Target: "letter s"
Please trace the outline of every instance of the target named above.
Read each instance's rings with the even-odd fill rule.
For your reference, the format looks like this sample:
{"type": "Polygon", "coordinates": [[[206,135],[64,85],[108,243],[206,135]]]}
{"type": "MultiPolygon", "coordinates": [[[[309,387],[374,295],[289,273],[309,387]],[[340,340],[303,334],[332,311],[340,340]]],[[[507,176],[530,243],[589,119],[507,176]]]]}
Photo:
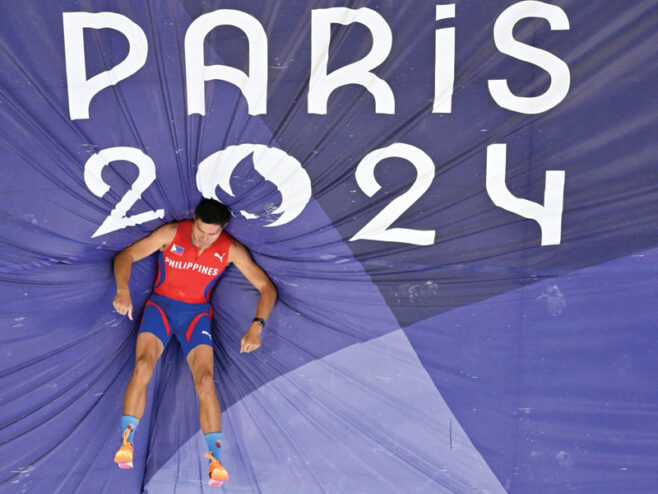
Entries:
{"type": "Polygon", "coordinates": [[[568,65],[558,57],[544,50],[516,41],[513,36],[513,28],[519,20],[530,17],[539,17],[547,20],[552,30],[569,30],[569,21],[565,12],[560,7],[533,0],[528,0],[514,4],[501,13],[494,25],[494,41],[499,51],[520,60],[534,64],[548,72],[551,78],[551,82],[547,91],[541,95],[532,97],[526,97],[516,96],[510,91],[506,80],[489,80],[488,85],[490,94],[499,106],[517,112],[527,114],[538,114],[549,110],[561,102],[567,95],[570,85],[570,73],[568,65]]]}

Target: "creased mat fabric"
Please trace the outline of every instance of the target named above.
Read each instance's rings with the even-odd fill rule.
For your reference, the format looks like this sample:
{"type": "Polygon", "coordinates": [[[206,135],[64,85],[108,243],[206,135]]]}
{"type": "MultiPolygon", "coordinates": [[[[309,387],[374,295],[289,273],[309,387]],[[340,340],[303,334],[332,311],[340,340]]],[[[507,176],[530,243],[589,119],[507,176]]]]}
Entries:
{"type": "Polygon", "coordinates": [[[118,445],[122,396],[132,368],[137,322],[156,275],[155,256],[134,264],[131,281],[135,323],[112,312],[114,254],[164,223],[189,217],[201,196],[215,196],[235,211],[228,231],[248,247],[280,293],[256,354],[239,355],[239,340],[253,317],[258,294],[234,267],[225,272],[214,295],[215,376],[225,419],[225,463],[232,477],[223,489],[229,492],[409,492],[618,493],[651,492],[658,484],[655,463],[658,456],[656,376],[658,201],[657,141],[658,9],[654,1],[534,2],[460,0],[452,4],[423,1],[98,1],[0,2],[0,474],[0,493],[206,492],[206,470],[192,379],[176,343],[165,350],[149,388],[146,413],[135,436],[135,469],[119,472],[111,458],[118,445]],[[251,102],[235,84],[210,79],[203,84],[205,114],[189,113],[185,41],[194,21],[221,8],[262,26],[262,38],[229,24],[210,30],[203,42],[203,64],[231,67],[251,76],[250,60],[265,60],[267,83],[251,102]],[[135,27],[130,41],[123,30],[85,28],[81,36],[86,81],[138,55],[137,44],[146,42],[143,63],[135,73],[96,93],[88,105],[89,119],[73,116],[69,104],[83,93],[68,86],[81,58],[67,71],[65,19],[83,13],[114,13],[135,27]],[[329,74],[384,47],[387,25],[391,43],[372,73],[389,86],[395,104],[392,113],[360,84],[341,86],[328,96],[326,114],[309,109],[309,82],[323,70],[313,59],[313,42],[326,33],[329,74]],[[490,81],[505,79],[512,94],[526,98],[540,97],[560,81],[539,65],[537,51],[525,62],[505,53],[494,31],[511,11],[524,14],[510,31],[514,40],[553,55],[568,67],[569,88],[553,107],[530,115],[501,106],[489,91],[490,81]],[[544,206],[547,189],[562,199],[558,242],[543,244],[544,226],[496,204],[486,186],[493,145],[506,145],[505,185],[510,195],[544,206]],[[451,74],[446,45],[454,38],[454,72],[449,111],[434,111],[436,74],[451,74]],[[382,211],[392,235],[378,240],[358,237],[382,211]],[[141,186],[137,200],[111,216],[121,199],[141,186]],[[547,172],[564,171],[562,194],[547,172]],[[327,24],[333,8],[349,9],[327,24]],[[129,226],[120,218],[141,215],[129,226]],[[401,196],[409,202],[389,208],[401,196]]]}

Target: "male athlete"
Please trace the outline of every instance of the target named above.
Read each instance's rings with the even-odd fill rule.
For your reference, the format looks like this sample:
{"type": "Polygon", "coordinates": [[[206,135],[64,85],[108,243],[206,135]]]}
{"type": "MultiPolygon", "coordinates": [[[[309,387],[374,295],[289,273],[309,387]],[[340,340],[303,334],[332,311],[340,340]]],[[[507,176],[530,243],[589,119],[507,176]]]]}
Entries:
{"type": "Polygon", "coordinates": [[[113,305],[117,312],[132,319],[132,304],[129,292],[129,280],[132,264],[159,250],[159,271],[152,294],[146,303],[137,337],[135,366],[124,396],[122,426],[123,443],[113,459],[122,468],[131,468],[133,456],[133,435],[145,408],[146,389],[156,363],[173,334],[181,345],[192,374],[200,408],[200,424],[210,452],[204,456],[209,458],[209,485],[218,486],[228,479],[228,473],[220,462],[221,430],[221,412],[213,378],[213,349],[211,337],[212,310],[209,301],[213,287],[228,264],[233,263],[260,293],[255,316],[249,328],[241,340],[241,352],[248,353],[259,348],[261,331],[276,299],[276,290],[267,276],[251,258],[246,248],[222,230],[230,218],[230,210],[216,200],[204,199],[196,207],[194,219],[164,225],[119,253],[114,260],[114,271],[117,287],[113,305]]]}

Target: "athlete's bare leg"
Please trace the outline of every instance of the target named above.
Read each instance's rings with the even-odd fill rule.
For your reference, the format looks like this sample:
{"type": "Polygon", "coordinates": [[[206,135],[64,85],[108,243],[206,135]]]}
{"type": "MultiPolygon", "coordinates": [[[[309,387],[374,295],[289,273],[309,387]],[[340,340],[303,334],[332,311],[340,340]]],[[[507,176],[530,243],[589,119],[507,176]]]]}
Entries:
{"type": "Polygon", "coordinates": [[[200,409],[199,416],[201,428],[204,434],[221,431],[221,411],[215,387],[213,372],[213,347],[204,344],[198,346],[191,350],[187,357],[187,361],[193,376],[195,390],[199,398],[200,409]]]}
{"type": "Polygon", "coordinates": [[[132,416],[140,419],[144,413],[146,398],[146,392],[147,386],[152,376],[154,368],[164,348],[162,343],[158,337],[151,333],[139,333],[137,339],[135,364],[132,375],[125,392],[123,408],[123,414],[132,416]]]}
{"type": "Polygon", "coordinates": [[[208,468],[209,474],[208,485],[213,486],[221,486],[229,477],[228,473],[220,461],[221,415],[221,411],[215,387],[213,373],[213,347],[203,344],[196,347],[189,352],[187,360],[192,373],[196,392],[199,398],[199,416],[201,428],[204,434],[210,452],[204,456],[210,460],[208,468]]]}

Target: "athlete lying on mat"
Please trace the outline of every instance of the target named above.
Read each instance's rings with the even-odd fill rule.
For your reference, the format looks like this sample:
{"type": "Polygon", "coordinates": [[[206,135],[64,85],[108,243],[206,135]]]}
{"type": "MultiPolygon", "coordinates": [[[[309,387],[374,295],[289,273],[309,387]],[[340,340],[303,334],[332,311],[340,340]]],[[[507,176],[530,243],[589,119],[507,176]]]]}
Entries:
{"type": "Polygon", "coordinates": [[[181,345],[192,374],[200,408],[200,424],[210,451],[205,456],[210,459],[208,484],[218,486],[228,479],[228,473],[220,462],[221,430],[221,411],[213,379],[213,344],[211,338],[212,311],[209,300],[217,280],[227,265],[233,263],[260,293],[255,316],[249,328],[241,340],[241,352],[248,353],[259,348],[261,331],[276,299],[276,290],[265,273],[252,259],[247,249],[223,230],[230,218],[230,210],[216,200],[203,199],[197,206],[194,219],[164,225],[119,253],[114,259],[114,271],[117,287],[113,305],[117,312],[132,319],[132,304],[129,291],[129,280],[132,264],[159,250],[159,271],[152,294],[146,303],[137,337],[135,366],[124,396],[122,426],[123,443],[113,459],[122,468],[131,468],[133,456],[132,437],[145,408],[146,389],[156,363],[172,336],[176,336],[181,345]]]}

